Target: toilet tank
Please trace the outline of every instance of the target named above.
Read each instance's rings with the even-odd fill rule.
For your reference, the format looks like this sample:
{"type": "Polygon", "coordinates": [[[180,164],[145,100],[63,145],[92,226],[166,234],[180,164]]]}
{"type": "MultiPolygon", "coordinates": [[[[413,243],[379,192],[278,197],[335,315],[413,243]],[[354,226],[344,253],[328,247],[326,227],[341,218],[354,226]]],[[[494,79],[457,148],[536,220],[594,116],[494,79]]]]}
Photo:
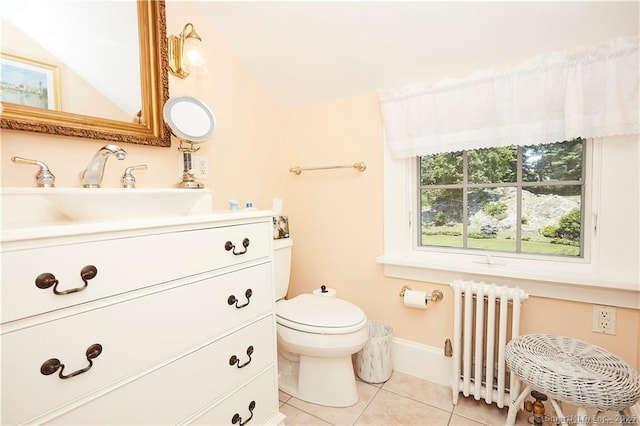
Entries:
{"type": "Polygon", "coordinates": [[[274,254],[273,259],[275,294],[276,300],[283,299],[286,295],[288,290],[291,267],[291,253],[293,242],[291,238],[282,238],[273,241],[273,246],[274,254]]]}

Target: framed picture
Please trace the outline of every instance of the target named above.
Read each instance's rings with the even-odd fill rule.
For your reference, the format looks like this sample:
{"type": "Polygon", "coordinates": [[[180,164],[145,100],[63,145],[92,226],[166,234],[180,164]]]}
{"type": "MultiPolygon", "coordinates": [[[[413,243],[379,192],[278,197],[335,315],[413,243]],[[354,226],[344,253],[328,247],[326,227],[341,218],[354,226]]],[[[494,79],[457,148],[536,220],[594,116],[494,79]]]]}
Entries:
{"type": "Polygon", "coordinates": [[[56,110],[60,110],[59,78],[57,66],[4,53],[0,53],[0,101],[40,108],[56,110]]]}
{"type": "Polygon", "coordinates": [[[290,237],[289,232],[289,227],[288,216],[273,216],[273,239],[277,239],[288,238],[290,237]]]}

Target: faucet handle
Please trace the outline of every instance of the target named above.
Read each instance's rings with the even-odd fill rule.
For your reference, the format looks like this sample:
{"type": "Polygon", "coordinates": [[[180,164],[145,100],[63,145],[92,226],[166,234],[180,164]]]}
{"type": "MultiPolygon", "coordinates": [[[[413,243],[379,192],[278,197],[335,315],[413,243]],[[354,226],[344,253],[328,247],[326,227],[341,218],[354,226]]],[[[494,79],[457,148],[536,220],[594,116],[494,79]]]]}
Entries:
{"type": "Polygon", "coordinates": [[[11,161],[17,164],[21,164],[36,165],[40,167],[40,169],[36,175],[36,185],[39,187],[54,187],[55,177],[51,172],[48,167],[45,163],[37,160],[33,160],[21,157],[15,156],[11,158],[11,161]]]}
{"type": "Polygon", "coordinates": [[[124,173],[121,178],[121,182],[124,188],[135,188],[135,182],[136,180],[132,173],[133,170],[147,170],[148,166],[145,164],[142,165],[130,166],[126,168],[124,173]]]}

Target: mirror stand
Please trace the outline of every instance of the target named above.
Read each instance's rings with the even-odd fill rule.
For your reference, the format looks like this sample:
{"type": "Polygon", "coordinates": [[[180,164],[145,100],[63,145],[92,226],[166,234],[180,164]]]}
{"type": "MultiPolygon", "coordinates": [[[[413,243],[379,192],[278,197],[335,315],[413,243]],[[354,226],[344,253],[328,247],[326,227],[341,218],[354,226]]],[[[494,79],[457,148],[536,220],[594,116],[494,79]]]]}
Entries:
{"type": "Polygon", "coordinates": [[[204,184],[196,181],[193,173],[192,162],[192,153],[198,151],[199,147],[194,148],[194,144],[198,144],[207,141],[213,133],[215,128],[215,119],[210,109],[204,104],[198,100],[192,97],[177,97],[169,100],[165,105],[163,109],[163,117],[174,135],[181,142],[178,148],[183,154],[183,180],[175,185],[179,188],[187,188],[196,189],[203,188],[204,184]]]}
{"type": "Polygon", "coordinates": [[[204,184],[195,180],[195,177],[193,173],[192,160],[192,153],[198,151],[200,147],[194,147],[192,142],[187,142],[188,146],[186,146],[185,142],[181,140],[179,148],[177,149],[183,153],[183,172],[182,181],[177,183],[176,186],[178,188],[182,188],[197,189],[204,188],[204,184]]]}

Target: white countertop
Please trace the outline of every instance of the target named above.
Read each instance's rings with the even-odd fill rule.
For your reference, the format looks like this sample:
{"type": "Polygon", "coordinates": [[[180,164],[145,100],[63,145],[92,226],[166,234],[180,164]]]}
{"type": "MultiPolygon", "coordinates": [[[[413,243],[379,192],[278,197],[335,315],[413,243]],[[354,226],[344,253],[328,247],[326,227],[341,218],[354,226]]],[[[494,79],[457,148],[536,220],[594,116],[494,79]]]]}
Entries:
{"type": "Polygon", "coordinates": [[[243,221],[254,219],[258,220],[268,218],[275,214],[269,210],[245,209],[232,212],[228,210],[215,211],[210,214],[201,214],[173,217],[156,217],[127,220],[96,222],[86,222],[46,223],[41,226],[35,226],[6,228],[3,226],[0,236],[0,242],[4,243],[9,242],[68,236],[136,230],[159,228],[171,226],[183,226],[213,223],[243,221]]]}

